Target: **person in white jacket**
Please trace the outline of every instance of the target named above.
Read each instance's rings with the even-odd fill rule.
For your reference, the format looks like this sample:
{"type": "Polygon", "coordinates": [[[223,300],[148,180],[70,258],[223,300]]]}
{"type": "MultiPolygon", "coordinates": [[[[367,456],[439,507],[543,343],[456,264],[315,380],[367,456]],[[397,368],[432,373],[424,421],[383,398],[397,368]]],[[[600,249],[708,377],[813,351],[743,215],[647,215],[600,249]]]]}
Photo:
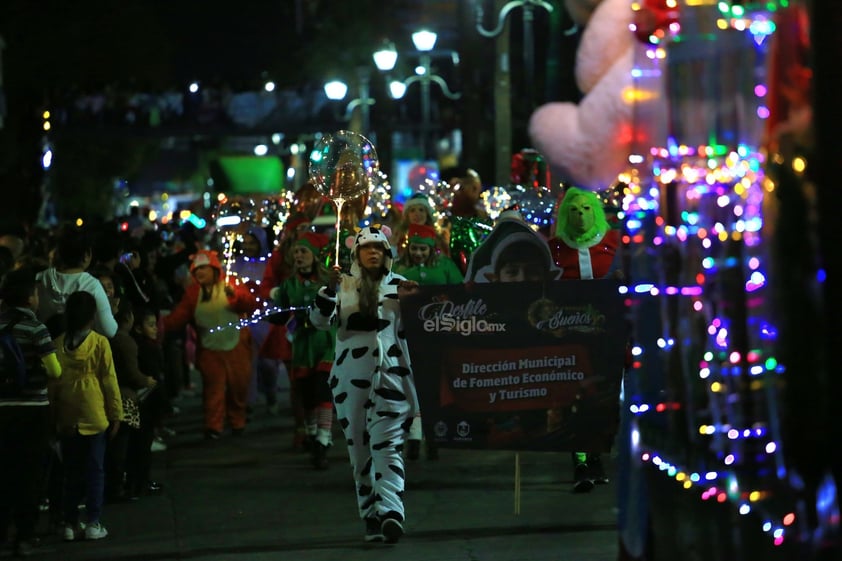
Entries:
{"type": "Polygon", "coordinates": [[[117,330],[117,323],[113,316],[109,300],[100,282],[87,271],[92,259],[92,244],[86,232],[73,226],[68,226],[62,230],[50,267],[38,273],[37,279],[39,298],[39,306],[36,314],[39,320],[47,326],[54,339],[64,330],[63,319],[67,297],[74,292],[81,291],[90,293],[96,301],[97,309],[93,326],[94,331],[108,338],[113,337],[117,330]]]}
{"type": "Polygon", "coordinates": [[[366,227],[359,232],[354,240],[350,276],[333,269],[329,286],[320,289],[310,316],[313,326],[325,329],[334,323],[337,327],[335,357],[329,381],[339,424],[343,428],[355,482],[359,513],[366,526],[365,541],[397,542],[403,534],[405,474],[402,448],[412,420],[419,409],[407,343],[404,337],[399,300],[399,290],[413,289],[417,284],[391,272],[391,250],[387,233],[376,227],[366,227]]]}

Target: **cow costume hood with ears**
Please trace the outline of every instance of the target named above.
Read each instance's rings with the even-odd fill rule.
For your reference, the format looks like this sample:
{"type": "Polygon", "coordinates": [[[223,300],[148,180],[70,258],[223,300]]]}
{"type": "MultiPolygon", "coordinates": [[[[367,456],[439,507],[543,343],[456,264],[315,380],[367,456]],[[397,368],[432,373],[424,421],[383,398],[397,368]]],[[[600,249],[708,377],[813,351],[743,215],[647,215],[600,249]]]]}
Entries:
{"type": "MultiPolygon", "coordinates": [[[[388,227],[366,226],[359,231],[351,243],[352,255],[352,261],[350,269],[351,276],[358,277],[362,276],[358,258],[358,250],[360,246],[372,243],[379,243],[383,244],[385,252],[384,268],[386,273],[391,271],[393,259],[392,251],[389,239],[391,232],[388,227]]],[[[347,243],[352,239],[349,237],[347,243]]]]}

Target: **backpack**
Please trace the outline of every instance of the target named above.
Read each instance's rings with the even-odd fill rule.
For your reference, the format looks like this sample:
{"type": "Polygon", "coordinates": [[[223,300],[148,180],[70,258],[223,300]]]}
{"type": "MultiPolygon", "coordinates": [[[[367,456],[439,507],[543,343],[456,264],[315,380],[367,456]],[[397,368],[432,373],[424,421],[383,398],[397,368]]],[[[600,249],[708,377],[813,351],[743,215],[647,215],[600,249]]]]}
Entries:
{"type": "Polygon", "coordinates": [[[28,382],[28,373],[23,353],[13,333],[14,326],[23,318],[18,317],[12,321],[0,331],[0,398],[18,397],[28,382]]]}

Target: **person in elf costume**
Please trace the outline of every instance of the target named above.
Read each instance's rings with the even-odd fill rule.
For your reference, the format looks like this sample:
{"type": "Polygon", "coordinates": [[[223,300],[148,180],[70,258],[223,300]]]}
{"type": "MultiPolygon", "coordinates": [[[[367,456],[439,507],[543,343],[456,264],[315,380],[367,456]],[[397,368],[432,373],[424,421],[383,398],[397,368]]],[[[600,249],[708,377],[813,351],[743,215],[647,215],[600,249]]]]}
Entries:
{"type": "Polygon", "coordinates": [[[311,232],[301,232],[292,247],[294,273],[271,291],[272,300],[282,308],[297,307],[304,308],[292,312],[287,323],[287,332],[292,344],[292,352],[290,378],[292,386],[293,408],[297,410],[293,417],[300,423],[296,428],[297,435],[311,451],[313,467],[319,470],[328,468],[327,451],[332,443],[331,435],[333,411],[331,390],[328,385],[328,377],[332,365],[335,342],[333,330],[317,330],[310,321],[308,307],[312,305],[318,291],[328,280],[328,272],[320,256],[329,241],[327,235],[311,232]]]}
{"type": "Polygon", "coordinates": [[[248,328],[225,327],[234,324],[257,308],[257,301],[245,286],[230,284],[224,274],[216,251],[200,250],[192,258],[190,269],[194,282],[186,288],[184,295],[171,314],[162,318],[164,331],[181,329],[188,323],[192,323],[198,335],[196,362],[203,379],[203,398],[205,438],[215,440],[220,437],[226,416],[234,436],[242,434],[246,424],[246,404],[252,368],[251,335],[248,328]]]}
{"type": "MultiPolygon", "coordinates": [[[[602,203],[595,193],[572,187],[565,194],[558,208],[555,236],[548,241],[555,262],[563,271],[560,279],[600,279],[619,274],[619,270],[615,269],[615,257],[619,244],[619,232],[611,228],[607,220],[602,203]]],[[[574,492],[590,492],[596,484],[608,483],[599,454],[575,451],[572,456],[574,465],[574,492]]]]}
{"type": "Polygon", "coordinates": [[[407,246],[394,267],[394,271],[409,279],[417,282],[421,285],[434,285],[457,284],[463,282],[463,275],[453,261],[437,251],[438,235],[434,227],[423,224],[410,224],[407,233],[407,246]]]}
{"type": "MultiPolygon", "coordinates": [[[[432,226],[414,223],[409,225],[407,233],[407,245],[398,261],[393,268],[393,272],[403,275],[406,279],[418,282],[421,286],[436,285],[459,284],[463,282],[463,276],[461,272],[452,260],[436,251],[438,236],[436,230],[432,226]]],[[[420,445],[422,438],[422,427],[420,413],[414,418],[407,441],[407,458],[411,460],[418,459],[420,452],[420,445]]],[[[429,438],[425,441],[427,458],[433,460],[438,458],[438,451],[433,440],[429,438]]]]}
{"type": "Polygon", "coordinates": [[[450,253],[444,239],[436,229],[437,214],[430,203],[429,197],[421,193],[417,193],[405,201],[399,223],[395,227],[390,242],[398,257],[402,257],[407,250],[409,243],[409,230],[412,225],[424,225],[432,228],[435,235],[434,241],[436,253],[450,253]]]}
{"type": "MultiPolygon", "coordinates": [[[[292,214],[284,224],[280,243],[275,247],[266,263],[261,282],[258,288],[260,298],[266,301],[271,300],[270,290],[279,285],[294,273],[293,267],[292,248],[301,233],[311,231],[311,221],[305,214],[292,214]]],[[[291,405],[299,401],[294,392],[291,371],[291,363],[292,351],[285,324],[286,319],[284,314],[278,314],[278,318],[270,317],[268,321],[268,333],[258,352],[261,359],[281,361],[286,372],[289,384],[289,398],[291,405]]],[[[292,447],[297,450],[301,450],[304,444],[303,439],[296,433],[293,438],[292,447]]],[[[292,407],[295,426],[304,425],[304,419],[295,416],[301,412],[292,407]]]]}

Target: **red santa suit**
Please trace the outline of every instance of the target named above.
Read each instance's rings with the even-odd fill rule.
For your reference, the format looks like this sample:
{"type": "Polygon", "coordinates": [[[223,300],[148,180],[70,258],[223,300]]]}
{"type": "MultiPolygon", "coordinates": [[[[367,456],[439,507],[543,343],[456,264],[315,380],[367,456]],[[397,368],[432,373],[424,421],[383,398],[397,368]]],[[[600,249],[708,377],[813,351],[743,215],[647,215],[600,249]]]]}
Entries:
{"type": "Polygon", "coordinates": [[[619,232],[611,229],[606,232],[601,232],[590,239],[577,243],[563,235],[552,238],[548,241],[555,263],[564,270],[560,279],[598,279],[606,277],[610,273],[612,264],[618,248],[620,239],[619,232]]]}

